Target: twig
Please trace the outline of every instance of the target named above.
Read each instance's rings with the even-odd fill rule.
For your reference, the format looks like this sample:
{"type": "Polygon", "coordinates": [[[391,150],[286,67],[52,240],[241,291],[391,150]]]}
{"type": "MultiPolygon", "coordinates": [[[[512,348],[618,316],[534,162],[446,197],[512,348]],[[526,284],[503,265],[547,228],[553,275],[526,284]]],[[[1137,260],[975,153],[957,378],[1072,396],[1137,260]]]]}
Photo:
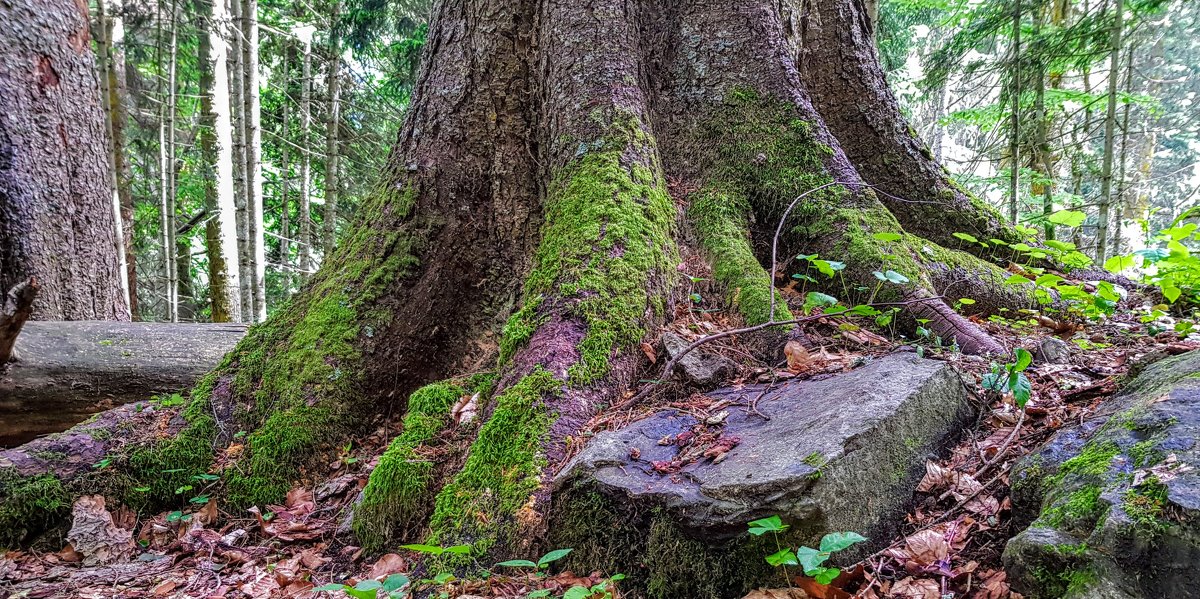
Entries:
{"type": "MultiPolygon", "coordinates": [[[[670,359],[664,367],[662,378],[659,382],[668,381],[673,374],[675,368],[684,356],[701,346],[715,340],[737,335],[754,332],[772,327],[805,323],[837,315],[821,314],[779,321],[773,320],[757,325],[724,331],[703,337],[691,343],[670,359]]],[[[944,296],[932,296],[897,302],[888,302],[869,305],[873,307],[882,306],[897,306],[908,305],[930,301],[942,301],[944,296]]],[[[636,395],[614,407],[618,410],[624,409],[634,406],[648,395],[654,385],[647,385],[636,395]]]]}
{"type": "Polygon", "coordinates": [[[775,316],[777,291],[775,285],[775,272],[778,267],[777,254],[778,243],[785,223],[790,213],[801,199],[811,194],[834,185],[852,185],[854,184],[838,181],[832,181],[801,193],[795,198],[785,210],[779,220],[772,242],[771,267],[769,274],[769,282],[771,290],[769,320],[774,320],[775,316]]]}
{"type": "MultiPolygon", "coordinates": [[[[973,476],[977,480],[985,474],[994,466],[1000,462],[1004,457],[1012,443],[1018,436],[1025,418],[1026,414],[1025,410],[1021,410],[1017,421],[1014,426],[1013,431],[1008,435],[998,451],[990,460],[986,460],[973,476]]],[[[939,501],[944,500],[950,496],[953,490],[949,489],[939,496],[939,501]]]]}

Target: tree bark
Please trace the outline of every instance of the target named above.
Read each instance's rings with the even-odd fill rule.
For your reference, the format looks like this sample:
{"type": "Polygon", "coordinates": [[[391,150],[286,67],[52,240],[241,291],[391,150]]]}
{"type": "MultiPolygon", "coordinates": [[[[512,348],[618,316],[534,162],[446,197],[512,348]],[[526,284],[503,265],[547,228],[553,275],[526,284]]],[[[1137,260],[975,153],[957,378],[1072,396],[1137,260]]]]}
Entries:
{"type": "Polygon", "coordinates": [[[249,184],[247,167],[247,132],[245,91],[244,52],[245,41],[244,34],[243,0],[220,0],[226,3],[230,21],[222,32],[229,44],[228,52],[229,94],[228,103],[232,127],[233,195],[236,211],[237,249],[239,280],[240,284],[238,289],[240,305],[239,320],[250,321],[254,312],[252,287],[250,215],[249,211],[249,184]]]}
{"type": "Polygon", "coordinates": [[[1115,0],[1115,5],[1111,35],[1110,66],[1108,74],[1108,98],[1106,107],[1104,153],[1098,215],[1095,256],[1097,264],[1104,264],[1107,255],[1108,245],[1109,213],[1112,199],[1115,153],[1115,133],[1118,80],[1120,76],[1120,55],[1123,45],[1123,0],[1115,0]]]}
{"type": "MultiPolygon", "coordinates": [[[[437,3],[416,92],[379,189],[365,200],[336,248],[294,300],[249,334],[194,390],[180,416],[165,415],[170,435],[129,441],[113,458],[125,484],[147,489],[136,500],[152,506],[178,501],[174,491],[193,476],[214,469],[213,454],[237,442],[241,453],[220,465],[225,506],[275,503],[373,413],[407,409],[406,426],[374,470],[355,513],[354,530],[365,547],[381,550],[400,540],[444,544],[471,543],[478,559],[536,552],[553,504],[549,479],[579,443],[580,428],[598,411],[619,401],[647,367],[640,345],[656,336],[684,293],[682,252],[708,260],[734,319],[767,326],[790,318],[789,306],[775,298],[774,279],[797,267],[789,256],[818,253],[845,262],[845,285],[829,286],[848,305],[871,299],[906,302],[906,314],[972,353],[1002,353],[1005,347],[950,307],[954,299],[970,295],[981,310],[1030,305],[997,266],[913,233],[902,221],[940,238],[963,222],[1005,234],[998,218],[965,195],[937,194],[950,181],[925,157],[928,189],[915,189],[917,200],[964,203],[962,216],[939,207],[940,226],[913,216],[924,204],[886,198],[864,182],[854,158],[881,139],[916,150],[901,117],[880,112],[860,138],[852,136],[853,111],[832,101],[833,79],[821,68],[802,75],[794,40],[809,39],[804,56],[811,58],[836,43],[853,59],[839,63],[850,87],[880,77],[859,6],[848,0],[821,14],[824,29],[805,39],[790,17],[802,14],[769,1],[594,0],[586,7],[559,0],[447,0],[437,3]],[[478,393],[479,417],[450,430],[450,405],[478,393]],[[880,285],[874,272],[902,272],[907,283],[880,285]],[[436,445],[443,458],[434,465],[419,456],[436,445]],[[808,87],[827,84],[823,102],[814,102],[808,87]],[[440,429],[459,443],[441,445],[440,429]]],[[[62,478],[68,494],[78,479],[62,478]]]]}
{"type": "Polygon", "coordinates": [[[0,88],[0,136],[0,289],[8,289],[34,275],[43,286],[32,311],[34,319],[129,319],[129,310],[122,296],[120,261],[117,250],[108,149],[99,83],[90,46],[86,6],[55,0],[33,0],[0,4],[0,22],[16,25],[0,28],[0,88]]]}
{"type": "Polygon", "coordinates": [[[234,181],[233,129],[231,119],[229,86],[230,78],[227,60],[229,49],[225,38],[231,24],[223,2],[215,1],[207,11],[208,25],[200,34],[201,96],[202,129],[200,140],[203,163],[207,169],[205,199],[209,217],[205,226],[208,253],[209,289],[212,322],[238,322],[242,321],[241,280],[239,270],[238,231],[234,181]]]}
{"type": "Polygon", "coordinates": [[[14,446],[44,434],[63,431],[97,412],[127,403],[149,399],[159,394],[183,391],[192,385],[244,336],[246,329],[242,324],[212,324],[118,323],[94,321],[56,322],[28,322],[16,341],[17,359],[0,372],[0,446],[14,446]]]}
{"type": "Polygon", "coordinates": [[[282,50],[282,74],[280,78],[282,90],[282,113],[280,133],[281,147],[281,160],[279,180],[280,188],[279,253],[280,273],[285,297],[290,294],[292,282],[291,249],[290,196],[291,189],[290,132],[291,109],[290,82],[291,67],[290,63],[291,49],[290,38],[286,38],[282,50]]]}
{"type": "Polygon", "coordinates": [[[123,283],[132,320],[140,320],[136,292],[137,284],[135,255],[133,249],[133,215],[132,172],[127,155],[127,138],[125,130],[128,120],[124,43],[124,26],[120,8],[106,14],[106,1],[98,0],[101,34],[101,77],[107,127],[109,134],[112,170],[116,197],[119,208],[121,246],[119,256],[122,260],[126,274],[123,283]]]}
{"type": "Polygon", "coordinates": [[[312,123],[311,112],[312,73],[311,66],[312,53],[310,36],[302,40],[302,69],[300,111],[300,141],[301,161],[299,177],[299,189],[298,226],[299,230],[298,247],[298,261],[301,280],[307,280],[313,271],[312,246],[311,193],[311,153],[309,149],[310,138],[308,133],[312,123]]]}

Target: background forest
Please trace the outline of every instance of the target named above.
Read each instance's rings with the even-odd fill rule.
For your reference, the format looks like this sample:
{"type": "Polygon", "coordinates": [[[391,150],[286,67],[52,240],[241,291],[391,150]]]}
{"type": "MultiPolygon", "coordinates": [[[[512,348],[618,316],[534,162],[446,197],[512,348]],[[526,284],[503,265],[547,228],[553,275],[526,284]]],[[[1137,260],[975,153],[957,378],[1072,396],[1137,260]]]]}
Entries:
{"type": "MultiPolygon", "coordinates": [[[[108,94],[118,192],[123,207],[134,318],[144,320],[257,322],[297,290],[335,241],[339,227],[377,183],[409,98],[427,27],[429,0],[360,0],[307,3],[239,1],[228,16],[191,1],[94,5],[94,37],[108,94]],[[207,40],[216,34],[229,42],[225,86],[204,73],[207,40]],[[233,127],[232,171],[225,175],[204,134],[215,126],[233,127]],[[220,237],[205,232],[231,211],[237,246],[220,250],[220,237]],[[215,269],[212,255],[234,262],[238,268],[215,269]],[[208,96],[220,106],[206,119],[202,100],[208,96]],[[232,289],[226,303],[213,289],[232,289]],[[233,210],[219,211],[220,202],[232,202],[233,210]]],[[[1191,292],[1200,275],[1180,251],[1166,248],[1189,236],[1176,229],[1200,200],[1200,112],[1195,105],[1200,79],[1199,5],[1181,0],[885,0],[879,8],[878,47],[890,80],[913,127],[960,184],[991,203],[1006,216],[1082,262],[1076,249],[1102,263],[1119,256],[1157,279],[1161,287],[1191,292]]],[[[964,234],[963,243],[991,243],[964,234]]]]}

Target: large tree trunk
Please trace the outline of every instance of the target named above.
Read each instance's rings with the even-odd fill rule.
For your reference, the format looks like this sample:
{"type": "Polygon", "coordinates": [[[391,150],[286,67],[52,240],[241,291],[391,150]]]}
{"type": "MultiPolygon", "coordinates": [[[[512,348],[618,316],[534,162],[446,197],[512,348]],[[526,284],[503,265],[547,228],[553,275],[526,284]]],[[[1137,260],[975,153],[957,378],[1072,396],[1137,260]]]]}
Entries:
{"type": "Polygon", "coordinates": [[[382,458],[355,513],[354,529],[363,545],[379,550],[396,541],[469,542],[480,555],[533,554],[551,504],[548,477],[578,442],[579,429],[597,411],[619,400],[645,366],[640,346],[674,313],[673,298],[681,294],[681,251],[707,256],[734,312],[751,325],[789,320],[788,306],[774,300],[773,271],[786,272],[791,265],[771,263],[774,234],[790,203],[804,195],[784,229],[778,256],[817,253],[846,262],[846,285],[829,289],[850,305],[868,298],[856,286],[879,287],[876,298],[907,302],[907,314],[972,353],[999,353],[1005,348],[943,301],[971,294],[981,307],[1024,306],[1025,294],[998,286],[1008,275],[1000,268],[932,241],[969,224],[984,235],[1006,233],[997,216],[956,190],[910,136],[879,74],[860,7],[850,0],[822,4],[822,34],[803,47],[814,53],[843,49],[843,84],[815,70],[803,76],[796,60],[795,28],[773,1],[594,0],[588,6],[545,0],[444,0],[438,3],[413,103],[380,189],[358,210],[357,220],[300,295],[247,338],[193,390],[189,406],[164,424],[173,436],[130,440],[118,467],[124,484],[150,488],[137,502],[175,502],[174,489],[213,466],[213,457],[245,430],[236,459],[222,461],[226,506],[276,502],[371,413],[406,408],[405,428],[382,458]],[[847,109],[829,104],[835,87],[874,79],[874,116],[859,136],[847,109]],[[864,148],[884,143],[926,184],[901,188],[896,174],[867,160],[864,148]],[[480,416],[468,425],[450,422],[450,405],[478,393],[480,416]],[[879,286],[874,271],[895,270],[910,279],[905,285],[879,286]],[[879,189],[904,199],[883,201],[861,176],[856,155],[879,189]],[[804,81],[824,88],[825,103],[813,103],[804,81]],[[420,457],[436,444],[441,457],[436,465],[420,457]]]}
{"type": "Polygon", "coordinates": [[[42,286],[34,306],[34,319],[129,319],[129,312],[122,294],[120,263],[118,258],[107,140],[99,83],[91,50],[86,5],[60,0],[25,0],[0,4],[0,69],[0,188],[0,292],[35,275],[42,286]]]}

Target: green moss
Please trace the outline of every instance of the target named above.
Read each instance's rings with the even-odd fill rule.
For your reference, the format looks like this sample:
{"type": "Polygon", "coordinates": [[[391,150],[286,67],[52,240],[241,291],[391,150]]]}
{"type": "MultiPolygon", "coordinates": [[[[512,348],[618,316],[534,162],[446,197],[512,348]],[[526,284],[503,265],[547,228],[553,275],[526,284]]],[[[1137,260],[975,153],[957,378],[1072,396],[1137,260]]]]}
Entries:
{"type": "Polygon", "coordinates": [[[1070,593],[1085,591],[1097,578],[1096,572],[1089,568],[1073,568],[1060,571],[1055,571],[1044,568],[1038,568],[1030,572],[1039,585],[1038,596],[1049,597],[1061,597],[1070,593]]]}
{"type": "Polygon", "coordinates": [[[1058,529],[1063,528],[1084,531],[1089,531],[1094,528],[1110,507],[1105,503],[1100,501],[1101,488],[1097,486],[1087,486],[1074,491],[1064,500],[1053,502],[1043,509],[1039,517],[1039,522],[1047,526],[1058,529]]]}
{"type": "MultiPolygon", "coordinates": [[[[628,155],[655,156],[655,141],[643,131],[632,116],[619,115],[607,127],[607,134],[584,150],[583,154],[555,174],[546,198],[542,236],[524,291],[526,302],[507,327],[501,346],[504,359],[510,356],[529,339],[543,320],[538,311],[565,308],[568,313],[586,322],[587,332],[578,347],[582,358],[568,372],[572,384],[589,384],[606,375],[613,352],[636,345],[644,334],[646,313],[662,316],[665,310],[661,290],[669,286],[679,259],[672,235],[677,214],[658,166],[629,165],[628,155]],[[553,305],[545,305],[547,297],[555,298],[553,305]]],[[[601,123],[608,117],[599,113],[596,118],[601,123]]]]}
{"type": "MultiPolygon", "coordinates": [[[[722,193],[712,188],[694,195],[688,213],[703,247],[710,257],[714,278],[727,289],[730,304],[740,313],[747,324],[755,325],[770,321],[771,294],[774,290],[773,279],[756,258],[750,245],[748,220],[749,206],[736,196],[722,193]]],[[[776,320],[787,320],[793,318],[784,301],[777,299],[776,320]]]]}
{"type": "Polygon", "coordinates": [[[434,478],[434,464],[415,453],[420,446],[427,442],[450,423],[452,406],[467,392],[458,385],[443,382],[425,386],[410,395],[402,431],[392,442],[372,472],[360,503],[355,509],[353,527],[357,537],[364,547],[371,551],[383,549],[385,543],[396,538],[397,533],[413,523],[421,514],[423,503],[431,494],[430,486],[434,478]]]}
{"type": "Polygon", "coordinates": [[[30,477],[20,475],[12,468],[0,468],[0,548],[16,548],[25,540],[27,535],[40,532],[70,512],[71,496],[56,477],[51,474],[46,474],[30,477]]]}
{"type": "Polygon", "coordinates": [[[564,383],[545,370],[538,368],[496,397],[494,413],[481,428],[462,469],[438,494],[430,524],[432,531],[430,542],[447,546],[462,543],[470,543],[478,554],[487,552],[494,544],[512,540],[516,527],[514,516],[520,508],[528,503],[539,485],[541,471],[545,463],[541,448],[554,417],[543,404],[543,398],[560,392],[564,383]]]}
{"type": "Polygon", "coordinates": [[[1083,476],[1102,476],[1106,474],[1111,466],[1113,459],[1120,451],[1119,447],[1113,442],[1098,442],[1085,445],[1079,455],[1063,463],[1059,470],[1059,477],[1072,474],[1083,476]]]}
{"type": "Polygon", "coordinates": [[[1137,487],[1131,488],[1123,493],[1121,506],[1123,510],[1139,527],[1152,532],[1166,531],[1170,523],[1165,517],[1165,507],[1167,503],[1167,487],[1152,477],[1137,487]]]}

